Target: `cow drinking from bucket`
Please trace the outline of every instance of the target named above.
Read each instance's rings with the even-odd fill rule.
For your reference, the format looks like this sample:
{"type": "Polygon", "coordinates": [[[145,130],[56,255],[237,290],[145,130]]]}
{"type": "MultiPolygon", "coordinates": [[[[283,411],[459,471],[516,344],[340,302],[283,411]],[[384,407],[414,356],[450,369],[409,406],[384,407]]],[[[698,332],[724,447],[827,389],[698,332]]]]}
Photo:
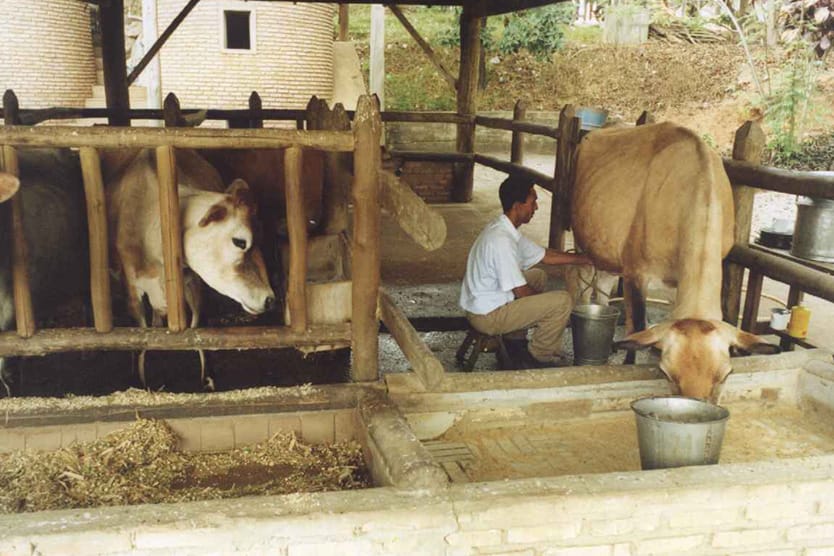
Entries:
{"type": "MultiPolygon", "coordinates": [[[[89,283],[88,276],[87,235],[83,186],[79,157],[68,149],[21,149],[18,156],[19,178],[0,171],[0,202],[5,202],[16,193],[21,196],[23,227],[27,250],[29,286],[36,318],[40,321],[62,302],[85,294],[89,283]]],[[[10,228],[9,205],[3,204],[0,219],[0,330],[7,331],[14,327],[15,313],[13,294],[10,228]]],[[[10,389],[6,379],[6,359],[0,358],[0,381],[9,395],[10,389]]]]}
{"type": "MultiPolygon", "coordinates": [[[[192,314],[190,326],[196,327],[200,317],[200,279],[218,292],[236,301],[248,314],[261,314],[273,308],[275,296],[268,282],[261,252],[254,242],[253,225],[256,209],[247,184],[242,180],[236,180],[225,190],[218,174],[208,163],[193,151],[179,149],[176,154],[179,204],[181,220],[185,275],[185,300],[192,314]]],[[[128,310],[141,326],[148,326],[142,304],[143,296],[147,296],[157,325],[167,313],[159,206],[159,187],[154,153],[149,149],[136,153],[111,153],[105,156],[105,165],[111,167],[106,188],[111,245],[126,288],[128,310]]],[[[144,384],[144,356],[140,354],[139,376],[144,384]]],[[[204,360],[201,352],[201,375],[204,379],[204,360]]]]}
{"type": "Polygon", "coordinates": [[[679,392],[686,396],[717,400],[721,386],[731,370],[730,346],[745,350],[773,352],[776,348],[757,337],[722,321],[721,302],[722,260],[732,247],[734,220],[731,186],[720,157],[691,131],[670,122],[631,128],[604,129],[590,133],[578,147],[572,196],[572,225],[577,245],[590,255],[598,269],[623,274],[628,336],[618,346],[633,349],[653,346],[661,350],[661,368],[679,392]],[[670,319],[645,330],[645,300],[649,285],[658,281],[678,288],[670,319]]]}

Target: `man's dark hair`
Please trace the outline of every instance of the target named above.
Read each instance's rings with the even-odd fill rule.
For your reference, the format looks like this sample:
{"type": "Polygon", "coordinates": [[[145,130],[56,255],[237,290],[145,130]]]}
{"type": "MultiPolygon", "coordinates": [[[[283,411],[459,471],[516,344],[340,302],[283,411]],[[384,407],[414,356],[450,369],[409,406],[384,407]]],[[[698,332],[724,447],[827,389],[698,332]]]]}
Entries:
{"type": "Polygon", "coordinates": [[[510,176],[503,181],[499,188],[499,196],[504,213],[508,212],[516,202],[523,204],[526,200],[535,183],[526,178],[510,176]]]}

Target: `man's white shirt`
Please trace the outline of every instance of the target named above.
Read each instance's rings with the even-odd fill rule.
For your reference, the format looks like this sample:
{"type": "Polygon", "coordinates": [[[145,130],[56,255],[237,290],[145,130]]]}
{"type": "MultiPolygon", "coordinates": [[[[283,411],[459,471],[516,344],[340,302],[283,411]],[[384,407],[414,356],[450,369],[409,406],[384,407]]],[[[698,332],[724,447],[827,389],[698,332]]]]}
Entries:
{"type": "Polygon", "coordinates": [[[525,285],[526,281],[522,272],[528,269],[542,260],[546,252],[544,247],[538,245],[519,232],[506,215],[502,214],[487,225],[475,241],[468,255],[466,271],[461,288],[460,304],[463,309],[473,314],[486,314],[514,299],[513,289],[525,285]]]}

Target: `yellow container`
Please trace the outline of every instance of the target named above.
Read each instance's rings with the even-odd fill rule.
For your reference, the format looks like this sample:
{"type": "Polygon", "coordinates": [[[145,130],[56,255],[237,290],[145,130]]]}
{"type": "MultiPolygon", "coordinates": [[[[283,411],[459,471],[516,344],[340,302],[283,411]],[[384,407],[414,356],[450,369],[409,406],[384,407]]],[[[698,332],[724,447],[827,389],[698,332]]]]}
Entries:
{"type": "Polygon", "coordinates": [[[787,333],[791,336],[797,338],[805,338],[807,335],[811,311],[807,307],[800,305],[792,307],[790,320],[787,327],[787,333]]]}

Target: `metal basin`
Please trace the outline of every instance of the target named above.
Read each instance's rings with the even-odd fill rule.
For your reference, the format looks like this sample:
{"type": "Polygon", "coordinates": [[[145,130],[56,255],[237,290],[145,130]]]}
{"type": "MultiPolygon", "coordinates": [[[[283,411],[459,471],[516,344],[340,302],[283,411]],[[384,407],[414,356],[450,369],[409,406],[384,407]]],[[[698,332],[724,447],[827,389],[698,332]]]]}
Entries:
{"type": "Polygon", "coordinates": [[[714,464],[718,463],[726,422],[729,417],[729,411],[720,406],[696,399],[678,396],[643,398],[632,402],[631,406],[636,418],[641,465],[643,470],[695,465],[714,464]]]}

